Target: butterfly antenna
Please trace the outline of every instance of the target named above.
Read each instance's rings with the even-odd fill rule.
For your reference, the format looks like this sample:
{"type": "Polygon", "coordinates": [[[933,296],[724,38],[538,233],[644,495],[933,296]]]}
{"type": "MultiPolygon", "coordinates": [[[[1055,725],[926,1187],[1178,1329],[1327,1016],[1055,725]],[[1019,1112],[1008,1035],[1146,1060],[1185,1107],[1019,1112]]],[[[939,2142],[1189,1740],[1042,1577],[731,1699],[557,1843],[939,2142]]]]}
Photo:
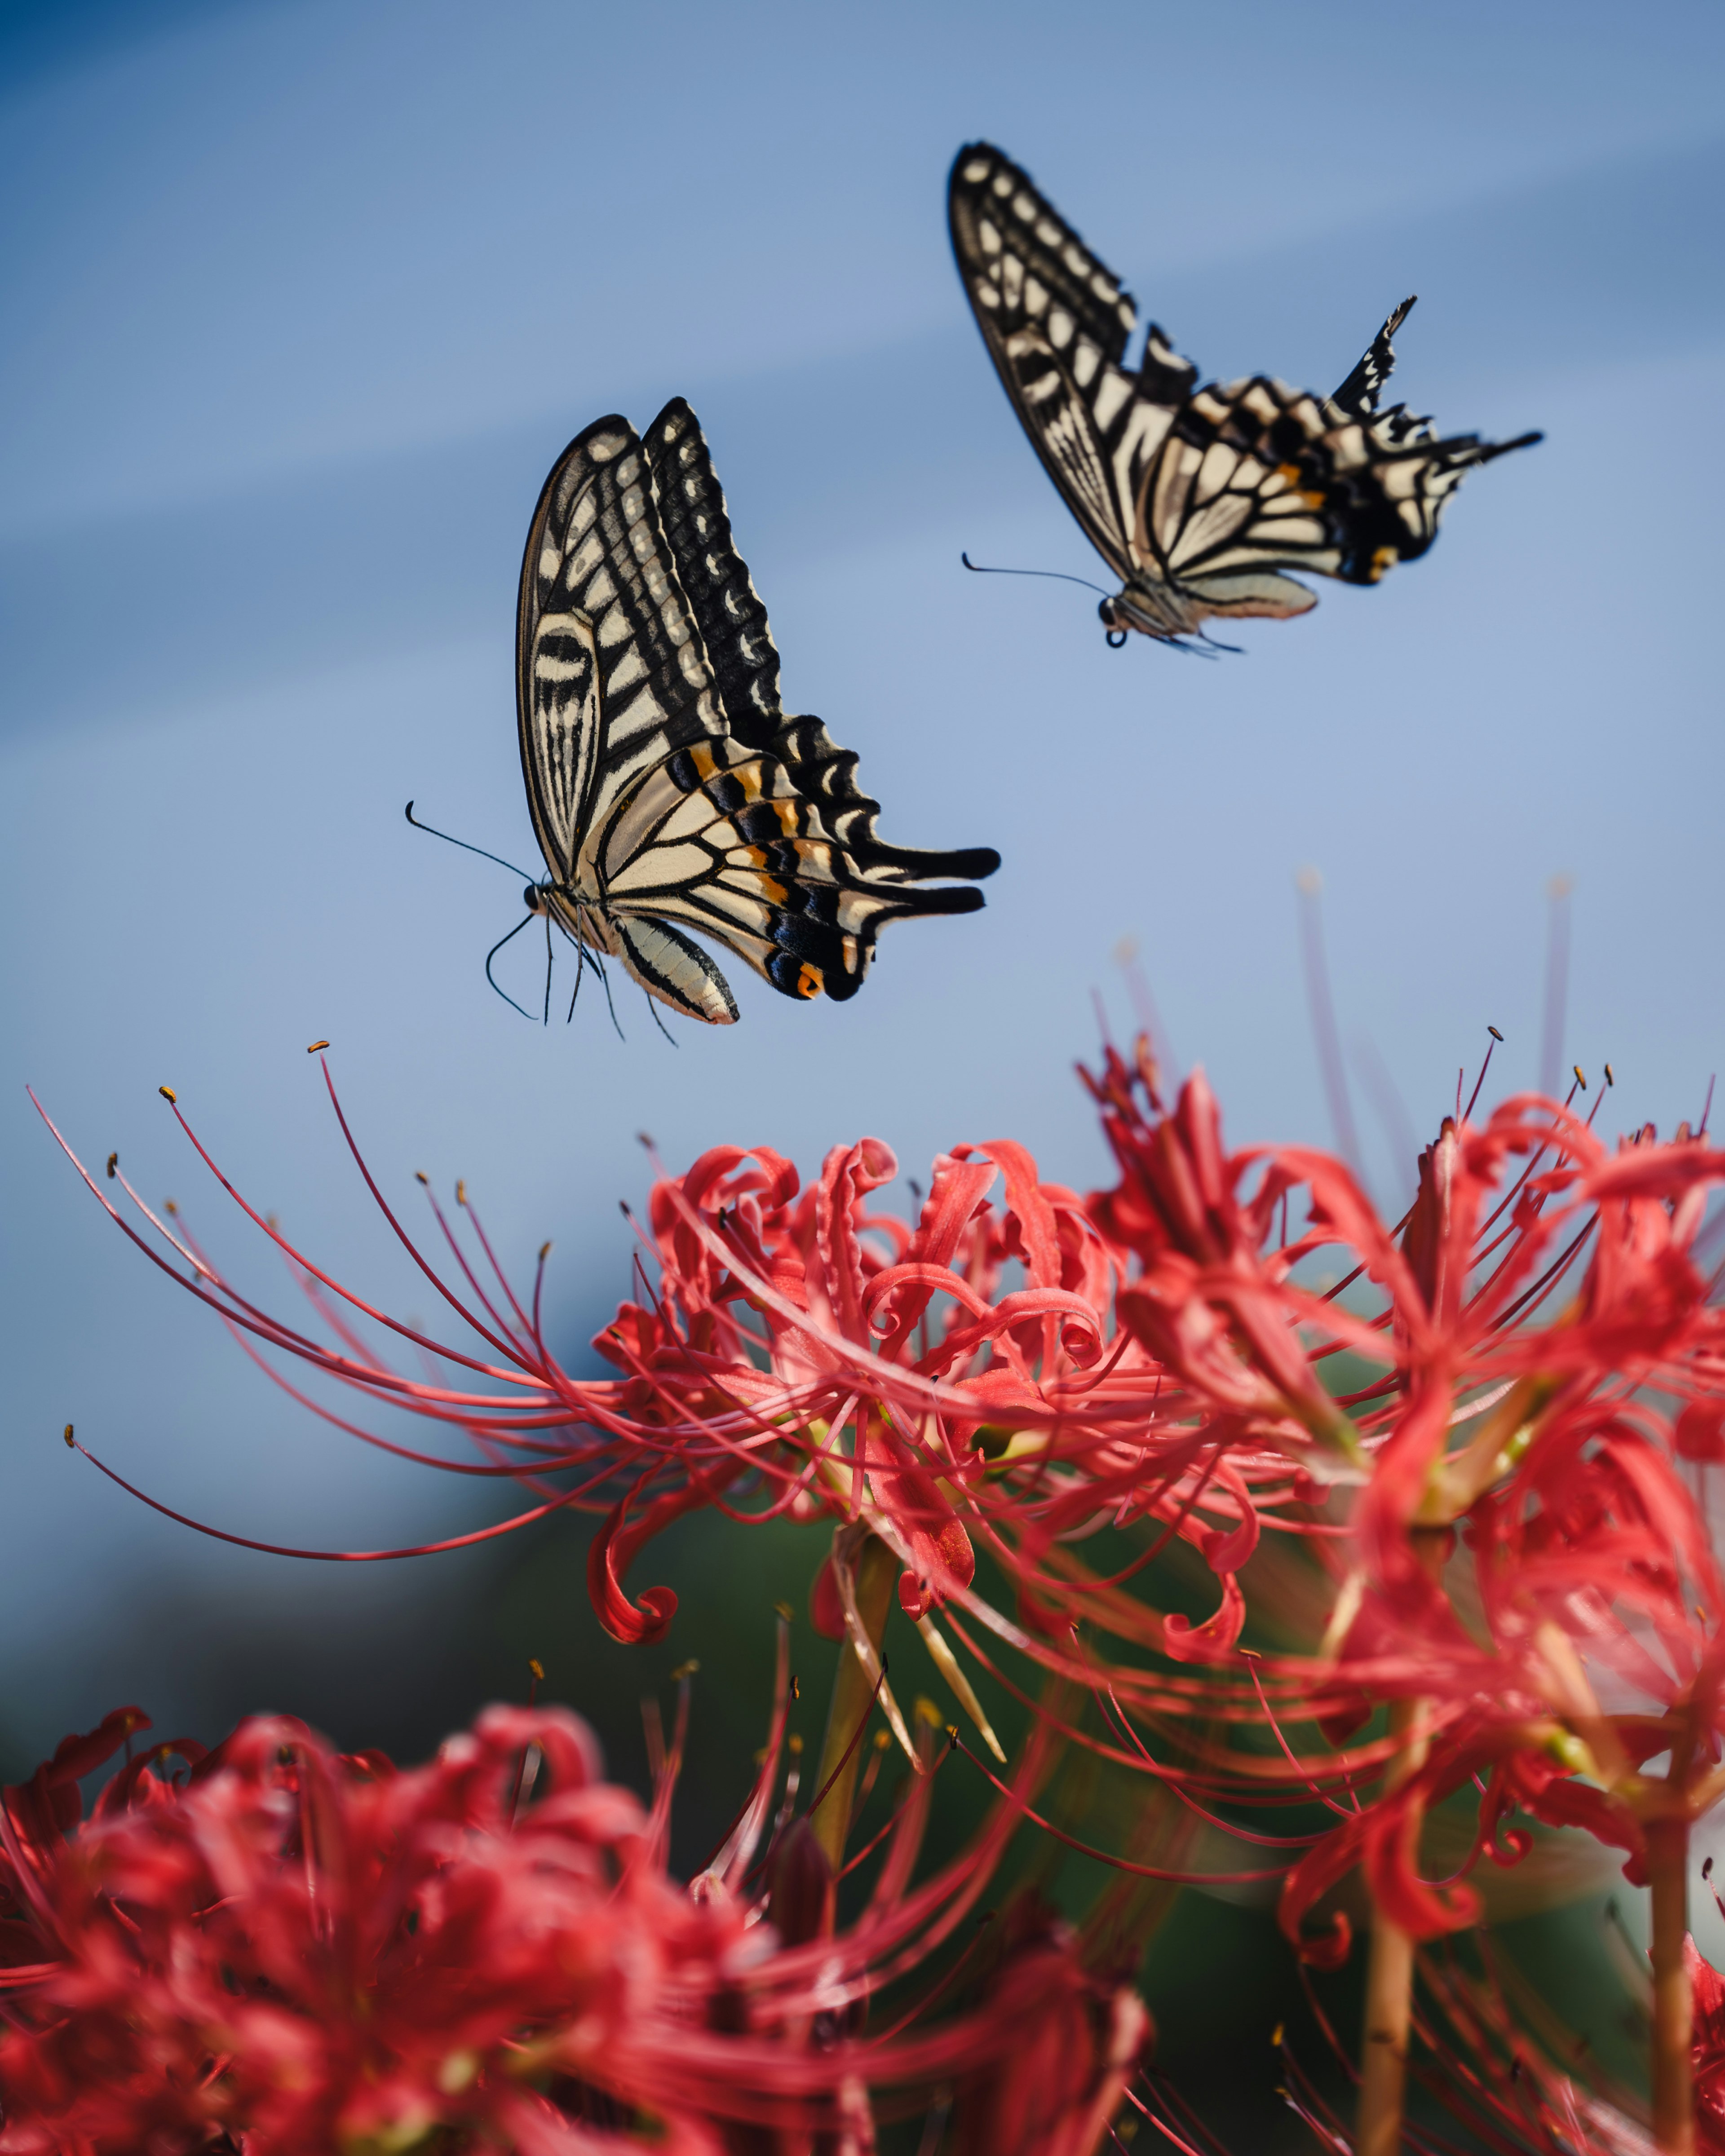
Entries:
{"type": "Polygon", "coordinates": [[[530,884],[536,880],[532,875],[499,856],[424,824],[413,815],[413,801],[410,799],[406,805],[405,818],[413,827],[506,867],[530,884]]]}
{"type": "Polygon", "coordinates": [[[491,961],[501,949],[530,922],[533,916],[529,912],[492,947],[485,962],[485,971],[488,982],[504,1000],[526,1017],[531,1019],[531,1014],[498,984],[491,973],[491,961]]]}
{"type": "Polygon", "coordinates": [[[961,561],[966,568],[974,573],[1004,574],[1025,576],[1071,582],[1098,593],[1106,599],[1113,595],[1090,581],[1067,573],[978,565],[970,561],[967,552],[961,551],[961,561]]]}

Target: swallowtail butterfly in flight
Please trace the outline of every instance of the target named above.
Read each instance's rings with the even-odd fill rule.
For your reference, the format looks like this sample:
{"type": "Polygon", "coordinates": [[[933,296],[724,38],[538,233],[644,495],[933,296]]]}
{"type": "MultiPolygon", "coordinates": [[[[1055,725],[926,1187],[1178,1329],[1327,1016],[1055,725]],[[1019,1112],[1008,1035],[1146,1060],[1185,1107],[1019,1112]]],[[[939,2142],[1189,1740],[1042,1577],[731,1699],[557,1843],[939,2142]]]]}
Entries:
{"type": "Polygon", "coordinates": [[[1431,546],[1444,505],[1467,470],[1542,439],[1537,432],[1494,444],[1471,435],[1440,437],[1400,404],[1379,413],[1377,398],[1394,362],[1390,339],[1414,302],[1404,300],[1332,398],[1299,392],[1268,376],[1198,387],[1198,372],[1153,323],[1136,372],[1122,366],[1137,321],[1133,300],[1017,167],[988,143],[961,149],[950,173],[949,223],[959,271],[984,339],[1006,390],[1050,476],[1124,588],[1098,608],[1113,643],[1132,630],[1178,644],[1211,616],[1295,616],[1316,605],[1315,594],[1280,570],[1297,567],[1353,583],[1369,583],[1431,546]]]}
{"type": "Polygon", "coordinates": [[[517,629],[517,700],[521,752],[531,817],[550,875],[526,892],[529,908],[556,921],[587,954],[617,958],[653,998],[709,1024],[734,1023],[738,1008],[721,972],[685,928],[716,938],[788,996],[849,998],[860,985],[882,925],[910,916],[971,912],[984,902],[970,881],[920,889],[927,879],[979,879],[999,866],[993,850],[922,850],[891,847],[875,834],[879,805],[855,784],[855,754],[838,747],[819,718],[785,714],[779,700],[778,657],[748,570],[734,547],[724,498],[694,412],[675,398],[654,420],[644,441],[619,415],[596,420],[571,442],[547,477],[530,528],[521,581],[517,629]]]}

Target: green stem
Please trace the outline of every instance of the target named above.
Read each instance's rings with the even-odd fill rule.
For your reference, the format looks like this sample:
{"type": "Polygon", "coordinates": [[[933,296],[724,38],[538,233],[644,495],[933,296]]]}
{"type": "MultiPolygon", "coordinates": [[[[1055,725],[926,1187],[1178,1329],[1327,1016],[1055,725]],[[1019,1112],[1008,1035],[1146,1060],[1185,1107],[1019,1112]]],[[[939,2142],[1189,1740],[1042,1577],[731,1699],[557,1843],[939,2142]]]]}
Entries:
{"type": "MultiPolygon", "coordinates": [[[[859,1733],[871,1710],[875,1686],[849,1638],[841,1645],[814,1789],[826,1792],[808,1817],[810,1827],[835,1876],[841,1868],[863,1749],[859,1733]]],[[[870,1640],[878,1655],[901,1565],[896,1557],[879,1537],[870,1535],[865,1539],[855,1561],[855,1584],[857,1613],[870,1640]]]]}

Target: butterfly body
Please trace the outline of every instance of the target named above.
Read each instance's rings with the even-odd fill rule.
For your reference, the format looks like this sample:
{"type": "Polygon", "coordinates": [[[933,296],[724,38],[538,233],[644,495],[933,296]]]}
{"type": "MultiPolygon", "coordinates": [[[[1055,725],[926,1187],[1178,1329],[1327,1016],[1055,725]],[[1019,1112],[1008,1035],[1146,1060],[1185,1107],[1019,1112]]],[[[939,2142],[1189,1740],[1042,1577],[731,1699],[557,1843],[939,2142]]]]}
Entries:
{"type": "Polygon", "coordinates": [[[1491,444],[1471,435],[1441,438],[1400,406],[1379,413],[1377,398],[1394,361],[1390,338],[1414,302],[1398,307],[1332,398],[1316,397],[1266,375],[1199,387],[1198,371],[1153,323],[1137,367],[1124,364],[1137,317],[1130,295],[1008,157],[982,142],[960,151],[949,182],[949,223],[960,274],[995,367],[1045,467],[1091,540],[1122,581],[1098,609],[1111,638],[1132,629],[1170,643],[1199,634],[1210,618],[1291,617],[1316,604],[1315,594],[1283,571],[1295,567],[1349,583],[1370,583],[1430,546],[1445,503],[1466,470],[1540,437],[1491,444]]]}
{"type": "Polygon", "coordinates": [[[919,879],[988,875],[999,858],[988,849],[927,853],[886,846],[873,830],[879,806],[855,786],[855,756],[836,747],[819,719],[784,714],[778,700],[778,656],[758,595],[732,543],[724,501],[694,413],[678,398],[655,419],[644,441],[614,414],[583,430],[552,468],[530,527],[518,604],[517,702],[522,765],[536,834],[550,873],[526,900],[598,959],[615,958],[656,999],[709,1024],[734,1022],[738,1007],[716,963],[685,930],[714,936],[787,995],[848,998],[862,983],[880,927],[893,917],[976,910],[983,898],[968,883],[918,890],[919,879]]]}

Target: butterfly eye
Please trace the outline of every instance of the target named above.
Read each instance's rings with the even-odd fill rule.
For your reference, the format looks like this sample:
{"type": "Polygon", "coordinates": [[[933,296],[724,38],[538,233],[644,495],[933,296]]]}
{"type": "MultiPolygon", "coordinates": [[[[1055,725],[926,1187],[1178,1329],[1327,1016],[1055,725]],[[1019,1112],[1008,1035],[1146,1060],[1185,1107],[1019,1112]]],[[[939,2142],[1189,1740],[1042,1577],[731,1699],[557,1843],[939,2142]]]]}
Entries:
{"type": "Polygon", "coordinates": [[[529,912],[537,914],[544,909],[545,902],[543,894],[537,885],[528,885],[524,891],[524,901],[529,912]]]}

